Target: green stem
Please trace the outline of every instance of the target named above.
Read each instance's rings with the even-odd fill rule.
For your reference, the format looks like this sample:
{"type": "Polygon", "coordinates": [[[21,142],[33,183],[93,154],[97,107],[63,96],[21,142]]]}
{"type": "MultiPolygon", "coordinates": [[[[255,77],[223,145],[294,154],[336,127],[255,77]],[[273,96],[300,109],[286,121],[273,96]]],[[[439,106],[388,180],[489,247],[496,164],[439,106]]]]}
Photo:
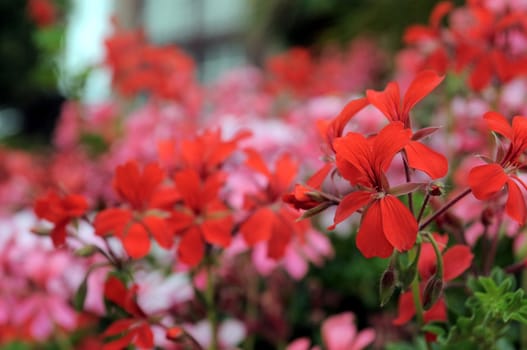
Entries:
{"type": "MultiPolygon", "coordinates": [[[[410,168],[404,155],[402,155],[405,173],[406,180],[408,183],[411,182],[410,168]]],[[[414,214],[413,196],[411,192],[407,194],[408,198],[408,203],[409,209],[412,214],[414,214]]]]}
{"type": "Polygon", "coordinates": [[[417,222],[419,223],[421,220],[427,205],[430,199],[430,195],[427,193],[424,199],[421,207],[417,217],[417,222]]]}
{"type": "Polygon", "coordinates": [[[468,188],[455,197],[444,205],[438,210],[428,218],[420,225],[419,226],[419,230],[423,229],[429,225],[436,219],[441,215],[444,213],[459,201],[470,193],[472,189],[468,188]]]}
{"type": "Polygon", "coordinates": [[[423,314],[424,314],[422,303],[420,295],[419,280],[417,273],[411,285],[414,304],[415,305],[417,322],[420,329],[424,324],[424,318],[423,314]]]}
{"type": "Polygon", "coordinates": [[[207,284],[205,293],[205,297],[207,310],[207,317],[210,324],[211,330],[211,341],[209,346],[209,350],[218,350],[218,342],[217,325],[218,321],[217,316],[214,299],[214,293],[215,295],[214,286],[214,277],[213,266],[212,262],[207,264],[207,284]]]}
{"type": "Polygon", "coordinates": [[[427,233],[426,236],[432,245],[435,253],[436,255],[437,266],[436,271],[436,276],[441,279],[443,279],[443,261],[441,251],[438,246],[438,245],[433,236],[431,233],[427,233]]]}

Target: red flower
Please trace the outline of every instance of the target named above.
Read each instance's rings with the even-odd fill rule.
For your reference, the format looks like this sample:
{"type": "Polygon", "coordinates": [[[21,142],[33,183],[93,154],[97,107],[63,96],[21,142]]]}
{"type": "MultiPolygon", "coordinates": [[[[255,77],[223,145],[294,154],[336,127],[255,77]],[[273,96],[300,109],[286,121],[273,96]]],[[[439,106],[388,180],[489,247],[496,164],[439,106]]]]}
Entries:
{"type": "Polygon", "coordinates": [[[224,182],[224,177],[220,172],[210,176],[205,180],[201,180],[199,175],[195,170],[189,169],[176,173],[174,178],[175,184],[183,200],[183,206],[172,212],[170,219],[171,228],[181,239],[178,249],[178,255],[182,262],[191,266],[196,266],[203,258],[205,247],[205,242],[227,248],[231,241],[231,233],[233,226],[233,220],[228,208],[219,198],[219,192],[224,182]]]}
{"type": "Polygon", "coordinates": [[[488,126],[491,130],[502,135],[510,141],[508,148],[506,152],[500,151],[495,162],[484,165],[474,167],[470,172],[468,178],[469,185],[474,195],[477,199],[484,200],[489,199],[501,191],[506,186],[508,190],[508,197],[505,208],[508,215],[520,224],[524,224],[526,220],[527,211],[524,197],[518,183],[525,189],[527,189],[526,185],[515,173],[526,164],[523,159],[523,153],[527,148],[527,118],[522,116],[515,116],[512,121],[512,127],[508,122],[503,115],[496,112],[487,112],[484,116],[488,126]]]}
{"type": "Polygon", "coordinates": [[[294,235],[301,235],[302,230],[300,223],[295,222],[296,213],[281,204],[282,193],[286,193],[295,177],[298,169],[297,163],[293,161],[289,155],[282,155],[276,160],[274,172],[269,169],[259,154],[253,150],[245,150],[248,156],[247,163],[249,167],[266,177],[268,185],[260,191],[246,196],[244,206],[251,212],[240,226],[240,231],[249,246],[253,246],[260,242],[268,242],[268,256],[274,259],[280,259],[285,253],[285,249],[294,235]]]}
{"type": "Polygon", "coordinates": [[[107,328],[103,334],[104,338],[114,338],[118,335],[118,338],[107,342],[103,347],[103,350],[119,350],[125,348],[130,345],[134,345],[140,348],[147,348],[149,349],[154,347],[154,338],[147,316],[136,302],[136,296],[138,287],[135,285],[127,289],[123,282],[114,276],[110,276],[105,284],[104,293],[105,298],[112,302],[121,308],[127,313],[129,317],[115,321],[107,328]]]}
{"type": "Polygon", "coordinates": [[[28,11],[30,16],[35,22],[39,27],[46,27],[54,24],[56,20],[56,10],[55,6],[52,1],[48,0],[29,0],[28,5],[28,11]]]}
{"type": "Polygon", "coordinates": [[[417,234],[417,222],[408,209],[394,195],[390,194],[390,190],[385,173],[396,153],[402,150],[410,141],[410,131],[397,122],[388,125],[380,131],[378,135],[367,139],[363,135],[351,132],[334,142],[337,158],[337,168],[342,176],[358,188],[343,198],[337,208],[334,219],[334,224],[328,229],[332,229],[338,224],[358,210],[364,208],[361,224],[357,236],[357,247],[365,257],[381,257],[385,258],[391,255],[394,248],[400,251],[408,250],[414,245],[417,234]]]}
{"type": "MultiPolygon", "coordinates": [[[[469,247],[464,245],[454,245],[448,249],[442,254],[443,266],[443,281],[448,282],[456,278],[466,271],[472,263],[473,257],[469,247]]],[[[423,243],[418,262],[418,270],[421,281],[425,282],[436,273],[437,265],[436,255],[431,243],[423,243]]],[[[411,290],[400,295],[399,302],[398,317],[392,322],[397,325],[403,325],[412,319],[416,312],[411,290]]],[[[436,321],[444,321],[447,319],[445,299],[440,297],[437,302],[428,310],[424,314],[424,319],[425,323],[436,321]]],[[[442,251],[446,246],[448,240],[448,236],[434,234],[434,238],[442,251]]]]}
{"type": "Polygon", "coordinates": [[[78,218],[85,214],[88,208],[88,204],[85,198],[80,195],[70,195],[60,196],[56,193],[51,191],[37,199],[34,205],[34,211],[38,217],[49,221],[53,223],[54,227],[51,232],[51,237],[54,245],[56,248],[65,244],[66,232],[66,227],[72,219],[78,218]]]}
{"type": "Polygon", "coordinates": [[[183,140],[177,150],[175,141],[169,140],[162,141],[158,145],[158,152],[161,160],[166,164],[176,167],[180,170],[185,169],[194,169],[203,180],[208,176],[220,170],[231,155],[237,150],[239,142],[252,134],[248,131],[240,131],[230,140],[226,141],[222,139],[220,128],[215,130],[206,130],[200,135],[191,140],[183,140]]]}
{"type": "MultiPolygon", "coordinates": [[[[441,83],[444,77],[438,76],[434,71],[426,70],[419,73],[412,82],[408,88],[401,102],[399,87],[396,82],[390,82],[384,91],[380,92],[371,90],[367,90],[367,97],[369,102],[376,107],[391,121],[401,121],[407,129],[411,129],[410,111],[414,106],[441,83]]],[[[410,167],[424,172],[434,179],[445,176],[448,170],[448,161],[444,156],[418,141],[418,139],[425,136],[430,133],[424,130],[414,134],[411,141],[407,143],[404,149],[407,160],[410,167]]]]}
{"type": "Polygon", "coordinates": [[[133,258],[141,258],[148,254],[150,247],[150,234],[154,237],[161,247],[170,248],[173,243],[173,238],[165,219],[157,214],[147,211],[151,207],[154,196],[165,176],[163,171],[155,164],[148,164],[141,174],[137,162],[131,161],[117,167],[113,182],[114,188],[120,197],[129,203],[132,209],[122,208],[109,208],[98,213],[94,221],[96,235],[104,236],[112,233],[121,240],[128,255],[133,258]]]}

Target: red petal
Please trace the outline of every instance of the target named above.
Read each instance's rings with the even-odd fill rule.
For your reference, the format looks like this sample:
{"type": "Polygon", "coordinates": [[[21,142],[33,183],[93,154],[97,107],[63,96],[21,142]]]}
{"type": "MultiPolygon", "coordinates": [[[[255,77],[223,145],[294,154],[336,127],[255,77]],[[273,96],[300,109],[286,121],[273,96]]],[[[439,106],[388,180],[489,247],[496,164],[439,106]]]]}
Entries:
{"type": "Polygon", "coordinates": [[[64,223],[59,223],[55,226],[51,232],[51,236],[54,247],[57,248],[62,246],[65,244],[67,232],[66,233],[66,228],[67,222],[62,222],[64,223]]]}
{"type": "Polygon", "coordinates": [[[274,174],[270,180],[270,185],[273,190],[280,195],[288,190],[292,182],[295,178],[297,174],[298,169],[298,165],[288,154],[284,154],[276,161],[275,166],[275,170],[274,174]]]}
{"type": "Polygon", "coordinates": [[[508,188],[508,198],[506,204],[506,211],[509,216],[516,221],[521,225],[525,224],[526,219],[527,211],[524,197],[520,188],[514,181],[509,179],[507,182],[508,188]]]}
{"type": "Polygon", "coordinates": [[[95,233],[100,236],[112,234],[118,237],[122,236],[125,226],[131,221],[132,217],[132,212],[128,210],[115,208],[111,208],[105,210],[98,213],[94,220],[95,233]]]}
{"type": "Polygon", "coordinates": [[[432,92],[443,80],[445,76],[439,76],[435,71],[431,70],[427,70],[419,72],[408,88],[403,99],[403,103],[402,112],[404,116],[408,117],[410,110],[421,100],[426,96],[432,92]]]}
{"type": "Polygon", "coordinates": [[[513,130],[506,118],[501,114],[497,112],[490,111],[490,112],[485,113],[483,117],[485,120],[489,129],[502,135],[511,140],[513,139],[513,130]]]}
{"type": "Polygon", "coordinates": [[[483,55],[479,57],[478,56],[478,60],[473,70],[470,74],[469,79],[469,84],[474,90],[478,92],[488,86],[491,80],[493,74],[492,63],[490,57],[491,56],[483,55]]]}
{"type": "Polygon", "coordinates": [[[65,214],[70,218],[77,217],[84,215],[88,208],[88,204],[84,196],[78,195],[69,195],[64,197],[61,203],[61,205],[64,209],[65,214]]]}
{"type": "Polygon", "coordinates": [[[429,310],[425,312],[423,316],[425,323],[428,323],[434,321],[446,321],[447,319],[446,307],[445,302],[443,298],[440,298],[429,310]]]}
{"type": "Polygon", "coordinates": [[[121,319],[114,322],[104,331],[103,335],[107,337],[114,336],[119,334],[128,331],[135,321],[134,319],[121,319]]]}
{"type": "Polygon", "coordinates": [[[252,169],[264,175],[269,178],[271,177],[271,173],[268,168],[261,156],[256,150],[248,148],[245,152],[247,156],[246,165],[252,169]]]}
{"type": "Polygon", "coordinates": [[[357,247],[366,258],[376,257],[387,258],[393,253],[393,247],[386,238],[383,232],[383,219],[380,202],[376,199],[366,211],[363,216],[356,240],[357,247]]]}
{"type": "Polygon", "coordinates": [[[295,226],[301,225],[292,221],[286,216],[285,216],[282,211],[281,215],[276,215],[272,229],[271,237],[268,242],[268,257],[276,260],[280,259],[285,255],[286,249],[290,242],[294,232],[295,232],[295,226]]]}
{"type": "Polygon", "coordinates": [[[392,161],[394,156],[406,146],[410,141],[412,133],[410,129],[405,129],[403,125],[398,122],[387,124],[375,137],[373,143],[373,151],[374,157],[373,162],[375,171],[377,172],[386,171],[392,161]]]}
{"type": "Polygon", "coordinates": [[[125,250],[131,258],[139,259],[147,255],[150,249],[150,239],[149,235],[144,226],[140,223],[133,223],[127,231],[126,231],[121,239],[125,250]]]}
{"type": "Polygon", "coordinates": [[[408,291],[400,295],[398,305],[398,317],[392,321],[394,325],[401,325],[405,324],[411,320],[415,314],[415,305],[413,301],[413,297],[412,292],[408,291]]]}
{"type": "Polygon", "coordinates": [[[127,291],[126,287],[123,282],[119,279],[112,275],[105,281],[104,290],[104,297],[125,309],[124,301],[127,295],[127,291]]]}
{"type": "Polygon", "coordinates": [[[195,170],[191,169],[188,169],[177,172],[174,176],[174,180],[177,189],[183,198],[186,205],[192,209],[199,209],[201,206],[201,202],[199,197],[201,192],[201,183],[199,175],[195,170]]]}
{"type": "Polygon", "coordinates": [[[137,189],[139,185],[140,181],[140,176],[139,167],[136,161],[128,161],[127,163],[118,166],[115,171],[115,175],[113,181],[113,186],[115,190],[119,195],[123,199],[127,201],[135,208],[140,208],[142,204],[140,196],[137,189]]]}
{"type": "Polygon", "coordinates": [[[508,177],[505,173],[502,167],[497,164],[487,164],[474,167],[469,173],[468,180],[469,185],[475,197],[481,200],[487,199],[500,191],[508,180],[508,177]]]}
{"type": "Polygon", "coordinates": [[[143,322],[140,326],[134,329],[134,332],[136,336],[134,343],[137,347],[147,349],[153,349],[154,347],[154,339],[152,331],[148,323],[143,322]]]}
{"type": "Polygon", "coordinates": [[[319,190],[323,182],[333,167],[333,163],[325,163],[325,165],[314,174],[306,181],[306,185],[319,190]]]}
{"type": "Polygon", "coordinates": [[[350,132],[346,136],[336,139],[333,144],[337,158],[337,167],[342,176],[354,184],[358,182],[362,176],[371,179],[373,175],[370,163],[374,157],[371,146],[367,139],[362,134],[350,132]],[[342,158],[352,166],[347,165],[343,166],[346,162],[342,162],[342,158]]]}
{"type": "Polygon", "coordinates": [[[167,224],[166,220],[159,217],[153,216],[148,216],[142,219],[143,224],[146,226],[149,232],[154,238],[161,247],[168,249],[172,247],[173,243],[173,235],[170,230],[167,224]]]}
{"type": "Polygon", "coordinates": [[[231,241],[231,233],[233,224],[233,220],[231,216],[226,216],[226,217],[215,219],[208,219],[201,225],[201,229],[205,240],[209,243],[218,245],[222,247],[228,247],[231,241]]]}
{"type": "Polygon", "coordinates": [[[385,89],[386,90],[380,92],[372,90],[367,90],[366,93],[369,102],[382,112],[390,121],[400,121],[405,122],[401,118],[401,111],[400,107],[401,101],[399,88],[398,84],[394,82],[390,82],[385,89]]]}
{"type": "Polygon", "coordinates": [[[445,176],[448,171],[448,162],[445,156],[433,150],[427,146],[417,141],[412,141],[406,145],[405,150],[407,156],[409,167],[420,170],[426,173],[432,179],[437,179],[445,176]]]}
{"type": "Polygon", "coordinates": [[[260,209],[259,209],[248,218],[240,227],[240,231],[248,245],[251,246],[259,242],[268,240],[270,238],[275,217],[275,213],[270,209],[265,207],[260,209]]]}
{"type": "Polygon", "coordinates": [[[406,251],[414,246],[417,236],[418,226],[414,217],[406,206],[395,197],[390,195],[388,195],[379,200],[381,209],[383,233],[393,247],[400,251],[406,251]]]}
{"type": "Polygon", "coordinates": [[[469,268],[471,264],[474,257],[469,247],[464,245],[455,245],[450,248],[443,254],[444,274],[443,279],[447,282],[459,276],[469,268]]]}
{"type": "Polygon", "coordinates": [[[337,208],[334,218],[334,224],[327,228],[331,230],[335,229],[336,225],[346,219],[359,209],[367,205],[370,201],[372,197],[372,193],[364,191],[356,191],[358,192],[353,192],[347,195],[342,199],[337,208]]]}
{"type": "Polygon", "coordinates": [[[154,163],[149,163],[144,169],[140,179],[139,190],[139,195],[143,203],[148,203],[152,197],[155,191],[163,181],[165,177],[164,171],[160,168],[158,164],[154,163]]]}
{"type": "Polygon", "coordinates": [[[353,100],[348,103],[334,120],[330,123],[329,127],[332,133],[331,138],[336,138],[342,136],[343,131],[346,125],[349,121],[355,115],[366,106],[368,105],[368,100],[365,98],[361,98],[359,99],[353,100]]]}
{"type": "Polygon", "coordinates": [[[200,232],[198,228],[192,227],[184,234],[179,244],[178,250],[178,254],[181,261],[186,264],[192,267],[198,265],[202,259],[204,254],[204,243],[200,232]]]}
{"type": "Polygon", "coordinates": [[[451,11],[454,7],[453,3],[449,1],[440,1],[434,8],[430,16],[430,23],[431,27],[435,28],[439,28],[441,20],[451,11]]]}

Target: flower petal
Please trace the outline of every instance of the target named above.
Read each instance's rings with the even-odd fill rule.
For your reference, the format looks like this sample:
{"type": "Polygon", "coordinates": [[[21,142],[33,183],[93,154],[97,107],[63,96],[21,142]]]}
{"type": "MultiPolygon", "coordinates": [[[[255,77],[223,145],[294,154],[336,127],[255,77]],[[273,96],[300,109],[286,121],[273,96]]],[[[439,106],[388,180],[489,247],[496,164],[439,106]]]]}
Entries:
{"type": "Polygon", "coordinates": [[[381,209],[382,221],[382,230],[387,240],[399,251],[405,251],[413,247],[416,241],[418,228],[417,222],[414,217],[406,206],[394,196],[388,195],[379,200],[381,209]]]}
{"type": "Polygon", "coordinates": [[[447,282],[459,276],[470,267],[474,256],[471,251],[469,247],[465,245],[455,245],[448,249],[443,255],[444,272],[443,279],[447,282]]]}
{"type": "Polygon", "coordinates": [[[405,150],[407,156],[409,167],[420,170],[426,173],[432,179],[437,179],[445,176],[448,171],[448,162],[445,156],[433,150],[420,142],[412,141],[406,145],[405,150]]]}
{"type": "Polygon", "coordinates": [[[509,179],[507,182],[508,190],[508,198],[506,204],[506,211],[509,216],[516,221],[521,225],[525,224],[526,219],[527,211],[524,197],[520,188],[514,181],[509,179]]]}
{"type": "Polygon", "coordinates": [[[151,244],[149,235],[142,223],[133,223],[130,227],[124,234],[121,239],[125,250],[131,258],[138,259],[143,257],[147,255],[150,249],[151,244]]]}
{"type": "Polygon", "coordinates": [[[111,208],[102,211],[98,213],[94,220],[95,233],[100,236],[106,236],[104,235],[112,234],[118,237],[122,237],[123,232],[126,225],[131,221],[132,217],[132,212],[128,210],[124,209],[115,208],[111,208]]]}
{"type": "Polygon", "coordinates": [[[382,112],[390,121],[402,121],[404,124],[404,120],[401,120],[400,109],[401,100],[400,99],[400,93],[398,84],[394,82],[390,82],[387,86],[384,91],[367,90],[366,93],[369,102],[382,112]]]}
{"type": "Polygon", "coordinates": [[[356,240],[357,247],[362,254],[367,258],[376,257],[387,258],[393,253],[393,247],[386,238],[383,232],[383,218],[381,208],[381,204],[376,199],[366,211],[363,216],[356,240]]]}
{"type": "Polygon", "coordinates": [[[147,228],[149,232],[154,238],[161,247],[168,249],[172,247],[173,243],[173,235],[170,231],[169,227],[164,219],[154,216],[146,216],[142,221],[147,228]]]}
{"type": "Polygon", "coordinates": [[[408,291],[401,294],[399,298],[398,307],[398,317],[392,321],[394,325],[401,325],[405,324],[411,320],[416,313],[415,309],[415,305],[413,299],[412,292],[408,291]]]}
{"type": "Polygon", "coordinates": [[[242,223],[240,227],[240,231],[248,245],[251,246],[259,242],[268,240],[270,238],[272,230],[275,214],[271,209],[265,207],[259,209],[249,217],[246,221],[242,223]]]}
{"type": "Polygon", "coordinates": [[[475,197],[480,200],[487,199],[500,191],[508,180],[508,177],[505,173],[502,167],[497,164],[488,164],[477,166],[471,169],[468,176],[468,183],[475,197]]]}
{"type": "Polygon", "coordinates": [[[431,70],[425,70],[417,74],[417,75],[411,83],[406,92],[403,99],[402,110],[402,114],[407,117],[408,117],[410,110],[421,100],[426,96],[432,92],[443,80],[445,76],[439,76],[435,71],[431,70]]]}
{"type": "Polygon", "coordinates": [[[204,243],[199,230],[197,227],[191,227],[183,236],[179,244],[178,250],[178,254],[180,261],[192,267],[198,265],[202,259],[204,254],[204,243]]]}
{"type": "Polygon", "coordinates": [[[223,218],[213,219],[208,219],[201,225],[201,229],[205,240],[209,243],[218,245],[222,247],[226,247],[230,244],[231,240],[231,232],[233,224],[233,220],[231,216],[221,217],[223,218]]]}
{"type": "Polygon", "coordinates": [[[370,200],[371,200],[372,194],[371,192],[361,191],[356,191],[358,192],[353,192],[347,195],[342,199],[337,208],[334,218],[334,224],[329,227],[328,226],[328,230],[334,230],[337,224],[341,222],[346,219],[359,209],[367,205],[370,200]]]}
{"type": "Polygon", "coordinates": [[[489,129],[504,136],[510,140],[514,139],[513,138],[513,130],[506,118],[502,114],[492,111],[488,111],[490,112],[485,113],[483,117],[485,120],[489,129]]]}

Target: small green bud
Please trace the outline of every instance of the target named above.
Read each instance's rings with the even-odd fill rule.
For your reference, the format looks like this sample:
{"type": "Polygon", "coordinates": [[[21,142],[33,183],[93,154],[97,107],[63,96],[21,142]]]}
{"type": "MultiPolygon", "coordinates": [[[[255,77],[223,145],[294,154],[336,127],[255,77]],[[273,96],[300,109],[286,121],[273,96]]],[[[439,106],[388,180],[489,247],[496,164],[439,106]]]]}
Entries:
{"type": "Polygon", "coordinates": [[[441,278],[439,278],[434,274],[427,282],[424,289],[423,296],[423,306],[424,310],[429,310],[437,301],[441,295],[443,290],[444,284],[441,278]]]}
{"type": "Polygon", "coordinates": [[[94,245],[87,245],[75,251],[75,255],[79,257],[89,257],[96,253],[97,251],[97,247],[94,245]]]}

